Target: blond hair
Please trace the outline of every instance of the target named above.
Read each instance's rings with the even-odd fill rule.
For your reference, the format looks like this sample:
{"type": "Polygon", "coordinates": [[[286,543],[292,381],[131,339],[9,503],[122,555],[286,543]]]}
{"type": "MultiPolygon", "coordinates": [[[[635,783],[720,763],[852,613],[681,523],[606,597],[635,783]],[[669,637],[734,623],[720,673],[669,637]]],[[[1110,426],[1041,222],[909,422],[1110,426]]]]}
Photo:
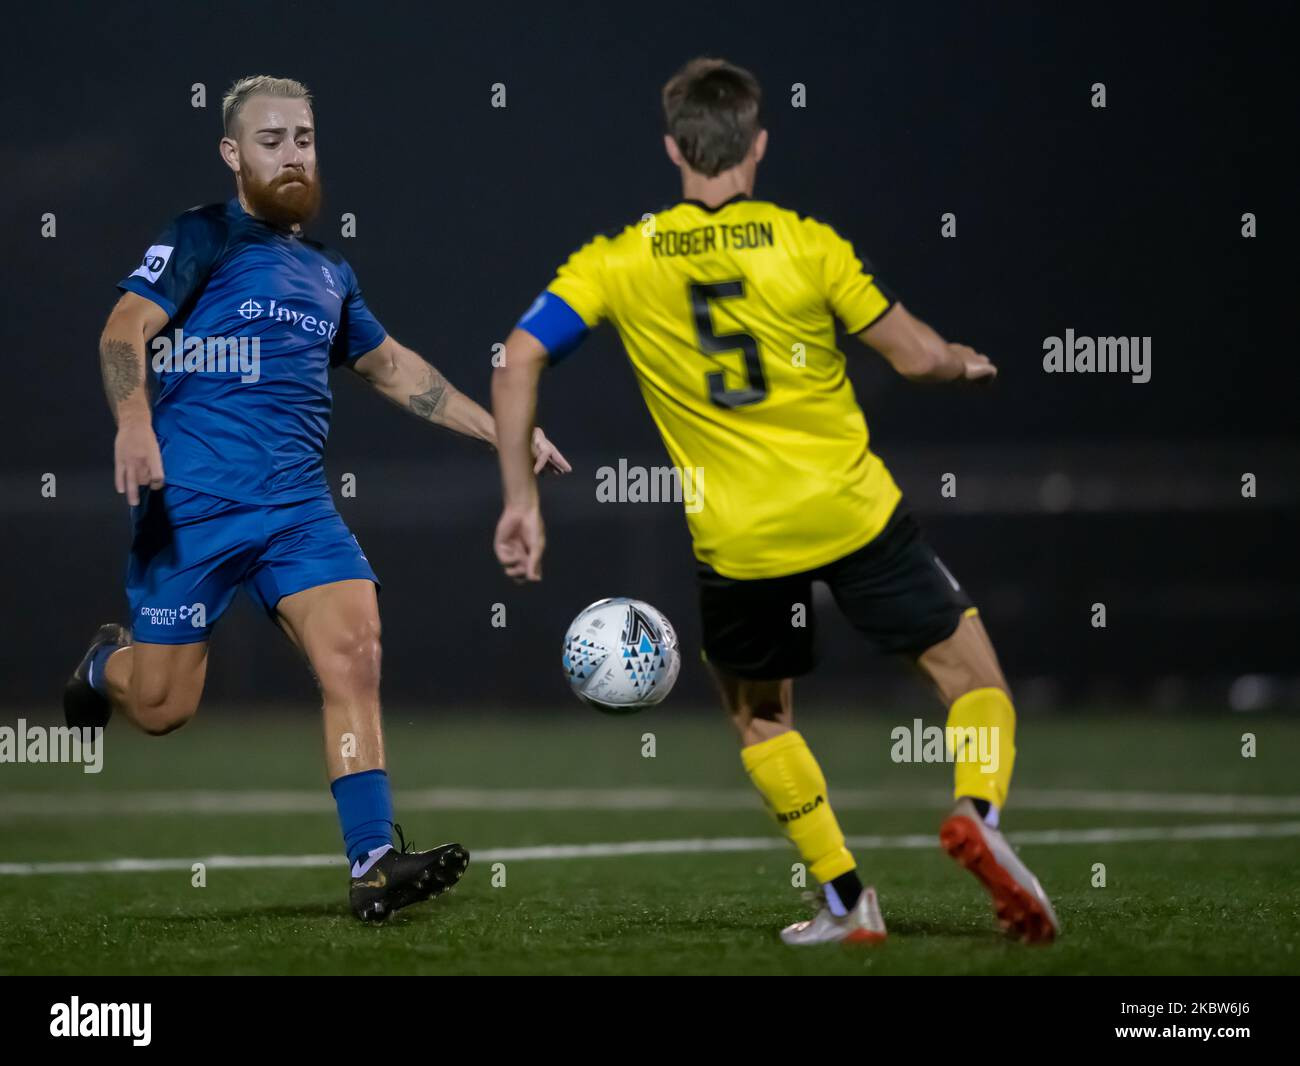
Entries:
{"type": "Polygon", "coordinates": [[[294,79],[261,75],[242,77],[233,83],[224,96],[222,106],[223,129],[227,137],[235,137],[235,124],[246,101],[257,94],[292,99],[305,99],[310,107],[312,103],[311,93],[304,84],[294,79]]]}

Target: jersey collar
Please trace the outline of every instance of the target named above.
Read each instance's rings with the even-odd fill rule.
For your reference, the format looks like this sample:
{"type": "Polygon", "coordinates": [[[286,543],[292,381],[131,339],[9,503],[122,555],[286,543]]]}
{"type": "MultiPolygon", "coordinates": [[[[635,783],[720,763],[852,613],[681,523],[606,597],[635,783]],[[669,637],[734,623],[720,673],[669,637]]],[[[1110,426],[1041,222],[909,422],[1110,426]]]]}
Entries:
{"type": "Polygon", "coordinates": [[[709,213],[715,213],[732,204],[741,201],[749,199],[748,194],[741,192],[713,207],[711,207],[700,200],[692,199],[684,199],[679,203],[693,205],[709,213]]]}
{"type": "Polygon", "coordinates": [[[304,234],[301,225],[296,229],[283,228],[251,214],[245,210],[239,199],[236,195],[228,200],[228,207],[236,218],[244,219],[267,228],[279,236],[291,239],[303,238],[304,234]]]}

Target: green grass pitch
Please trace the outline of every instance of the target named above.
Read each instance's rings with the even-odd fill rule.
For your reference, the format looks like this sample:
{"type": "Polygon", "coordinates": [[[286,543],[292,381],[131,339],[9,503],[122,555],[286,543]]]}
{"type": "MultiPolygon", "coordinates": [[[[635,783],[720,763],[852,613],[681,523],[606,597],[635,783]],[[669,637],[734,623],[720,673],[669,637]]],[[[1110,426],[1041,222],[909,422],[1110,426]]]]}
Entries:
{"type": "Polygon", "coordinates": [[[934,846],[907,846],[917,834],[936,834],[950,767],[891,763],[889,731],[913,716],[858,715],[806,709],[799,726],[820,758],[846,834],[881,839],[856,850],[864,878],[877,886],[891,939],[879,948],[786,949],[777,938],[779,927],[808,913],[792,878],[793,851],[783,844],[743,775],[730,729],[717,713],[672,705],[616,720],[569,709],[552,714],[387,715],[387,735],[399,820],[418,846],[459,839],[478,857],[454,893],[399,913],[382,927],[363,927],[346,912],[344,867],[208,868],[205,887],[193,887],[189,861],[211,856],[314,856],[339,852],[338,829],[324,780],[318,719],[311,709],[236,715],[211,706],[177,735],[143,738],[114,722],[98,776],[71,766],[0,765],[0,972],[65,974],[487,974],[1231,974],[1300,972],[1300,804],[1294,771],[1300,722],[1278,717],[1125,714],[1024,717],[1006,833],[1028,835],[1021,852],[1053,897],[1066,932],[1055,946],[1031,949],[999,938],[983,890],[934,846]],[[513,849],[578,844],[770,838],[770,848],[566,858],[521,856],[513,849]],[[129,872],[19,873],[22,864],[95,863],[124,858],[187,860],[183,867],[129,872]],[[1077,836],[1081,830],[1121,831],[1153,829],[1141,842],[1077,836]],[[146,800],[185,792],[184,809],[150,809],[146,800]],[[1256,757],[1242,757],[1242,733],[1256,735],[1256,757]],[[643,756],[645,733],[654,733],[655,757],[643,756]],[[1096,863],[1105,865],[1106,887],[1094,886],[1096,863]],[[477,791],[430,798],[429,789],[477,791]],[[1045,831],[1074,832],[1052,843],[1045,831]],[[714,805],[699,790],[722,793],[714,805]]]}

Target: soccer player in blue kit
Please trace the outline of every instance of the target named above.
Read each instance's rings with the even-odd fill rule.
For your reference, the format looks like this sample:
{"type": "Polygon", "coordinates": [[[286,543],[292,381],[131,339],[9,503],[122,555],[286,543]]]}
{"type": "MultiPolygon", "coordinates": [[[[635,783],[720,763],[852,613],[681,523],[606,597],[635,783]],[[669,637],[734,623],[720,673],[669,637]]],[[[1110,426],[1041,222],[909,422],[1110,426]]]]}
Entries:
{"type": "MultiPolygon", "coordinates": [[[[158,736],[182,727],[196,712],[204,684],[209,634],[241,585],[304,653],[322,689],[327,765],[351,868],[350,905],[358,918],[372,921],[452,887],[467,868],[469,853],[454,842],[422,853],[393,847],[393,809],[385,763],[379,700],[380,638],[376,575],[333,504],[322,463],[332,401],[327,377],[332,366],[348,367],[393,402],[423,420],[495,444],[493,416],[454,388],[436,368],[386,334],[363,300],[355,275],[341,255],[303,236],[301,227],[317,213],[321,195],[312,102],[306,87],[290,79],[257,76],[236,81],[224,99],[221,157],[235,175],[237,195],[226,203],[191,209],[169,224],[127,279],[100,339],[104,387],[117,424],[114,482],[132,506],[134,531],[126,574],[131,626],[102,625],[64,690],[65,715],[73,727],[103,726],[115,711],[144,732],[158,736]],[[150,403],[146,365],[157,370],[156,398],[150,403]]],[[[532,443],[537,468],[566,472],[566,460],[538,430],[532,443]]]]}

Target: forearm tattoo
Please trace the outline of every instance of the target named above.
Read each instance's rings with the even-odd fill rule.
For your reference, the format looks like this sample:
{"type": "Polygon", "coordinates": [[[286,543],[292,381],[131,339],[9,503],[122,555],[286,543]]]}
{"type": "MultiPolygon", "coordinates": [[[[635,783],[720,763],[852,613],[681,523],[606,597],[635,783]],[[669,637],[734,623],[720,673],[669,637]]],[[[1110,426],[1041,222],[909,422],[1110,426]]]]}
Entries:
{"type": "Polygon", "coordinates": [[[105,391],[112,411],[116,412],[119,405],[139,387],[142,380],[140,356],[132,342],[119,339],[108,339],[101,344],[100,357],[105,391]]]}
{"type": "Polygon", "coordinates": [[[435,422],[439,421],[446,404],[449,385],[444,377],[431,366],[426,373],[424,383],[424,391],[410,396],[408,402],[411,411],[421,418],[435,422]]]}

